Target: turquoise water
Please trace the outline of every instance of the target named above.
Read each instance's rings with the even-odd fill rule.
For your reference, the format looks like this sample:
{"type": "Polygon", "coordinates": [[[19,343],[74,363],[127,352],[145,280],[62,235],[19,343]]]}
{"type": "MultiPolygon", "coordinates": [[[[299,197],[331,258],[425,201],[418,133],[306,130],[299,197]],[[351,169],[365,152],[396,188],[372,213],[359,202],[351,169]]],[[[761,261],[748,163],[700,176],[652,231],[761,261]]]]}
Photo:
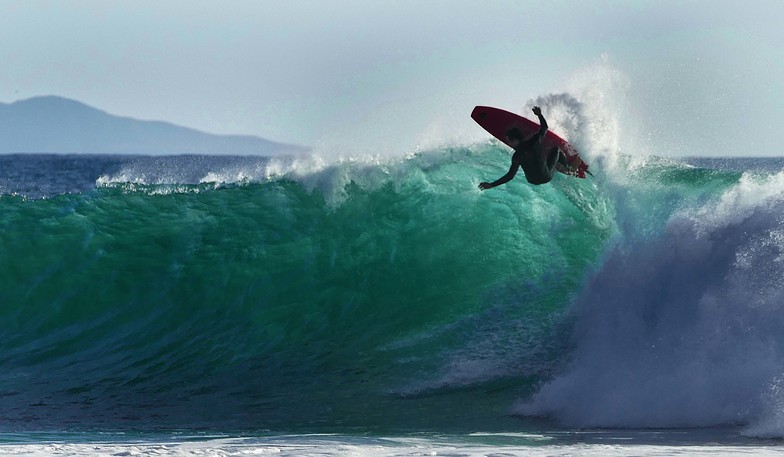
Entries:
{"type": "Polygon", "coordinates": [[[499,421],[521,388],[527,390],[556,364],[560,345],[549,340],[553,321],[612,231],[609,209],[592,182],[564,179],[556,186],[482,194],[472,184],[483,170],[475,159],[500,160],[504,152],[494,146],[480,153],[466,149],[431,153],[379,167],[343,164],[315,173],[324,190],[287,178],[217,186],[213,183],[158,184],[111,182],[85,191],[34,198],[5,194],[0,199],[2,217],[0,291],[2,322],[2,403],[7,425],[167,426],[314,427],[323,426],[436,427],[499,421]]]}
{"type": "Polygon", "coordinates": [[[394,160],[326,163],[248,158],[122,158],[68,157],[70,172],[60,180],[48,178],[63,170],[63,156],[10,157],[18,166],[0,179],[0,426],[6,430],[144,430],[171,429],[392,432],[437,431],[448,433],[587,426],[646,427],[758,426],[764,436],[779,423],[771,388],[777,383],[784,326],[779,315],[781,179],[775,162],[751,173],[715,163],[696,166],[660,159],[594,159],[595,178],[582,180],[559,175],[549,186],[531,186],[521,181],[481,193],[476,184],[504,173],[509,153],[495,142],[471,147],[444,148],[394,160]]]}

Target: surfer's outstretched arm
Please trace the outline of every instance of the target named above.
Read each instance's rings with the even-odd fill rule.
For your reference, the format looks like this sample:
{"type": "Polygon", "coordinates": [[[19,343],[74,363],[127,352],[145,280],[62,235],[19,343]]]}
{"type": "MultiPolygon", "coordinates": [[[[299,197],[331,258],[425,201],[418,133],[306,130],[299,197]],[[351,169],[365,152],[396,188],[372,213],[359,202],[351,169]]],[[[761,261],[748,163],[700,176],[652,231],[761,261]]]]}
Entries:
{"type": "Polygon", "coordinates": [[[534,106],[532,110],[534,114],[538,117],[540,124],[540,128],[536,135],[541,141],[546,133],[548,129],[548,125],[543,115],[542,115],[540,107],[534,106]]]}
{"type": "Polygon", "coordinates": [[[491,183],[483,182],[478,185],[481,190],[486,190],[506,183],[513,179],[517,172],[519,165],[517,162],[513,162],[508,172],[503,176],[497,180],[491,183]]]}

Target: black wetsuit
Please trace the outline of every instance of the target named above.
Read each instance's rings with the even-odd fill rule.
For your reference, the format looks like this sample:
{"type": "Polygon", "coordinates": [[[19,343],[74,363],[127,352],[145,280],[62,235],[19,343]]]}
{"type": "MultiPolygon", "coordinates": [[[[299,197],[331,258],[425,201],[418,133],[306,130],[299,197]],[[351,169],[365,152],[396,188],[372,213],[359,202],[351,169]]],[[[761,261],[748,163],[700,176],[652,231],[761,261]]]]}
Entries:
{"type": "Polygon", "coordinates": [[[557,147],[552,148],[545,154],[543,141],[548,128],[547,122],[542,115],[538,114],[540,129],[532,137],[522,141],[518,144],[512,157],[512,165],[506,174],[492,183],[482,183],[479,188],[486,189],[503,184],[513,179],[520,166],[523,170],[529,183],[538,185],[547,183],[551,181],[556,170],[557,163],[561,162],[565,167],[567,162],[564,153],[557,147]]]}
{"type": "Polygon", "coordinates": [[[532,137],[524,141],[516,148],[512,159],[512,163],[517,164],[522,168],[529,183],[537,185],[546,183],[551,181],[556,170],[556,166],[559,161],[565,162],[565,158],[559,148],[556,147],[552,148],[545,154],[543,142],[548,126],[544,117],[540,115],[539,117],[541,124],[539,131],[532,137]]]}

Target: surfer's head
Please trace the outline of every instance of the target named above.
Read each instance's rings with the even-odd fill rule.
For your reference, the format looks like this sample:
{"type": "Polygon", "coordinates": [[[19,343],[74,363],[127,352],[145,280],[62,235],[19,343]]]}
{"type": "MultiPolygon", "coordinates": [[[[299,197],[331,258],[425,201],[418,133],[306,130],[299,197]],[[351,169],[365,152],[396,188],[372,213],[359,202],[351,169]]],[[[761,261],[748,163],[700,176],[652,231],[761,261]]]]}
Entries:
{"type": "Polygon", "coordinates": [[[514,147],[518,144],[524,140],[522,133],[517,127],[512,127],[505,132],[506,137],[510,145],[514,147]]]}

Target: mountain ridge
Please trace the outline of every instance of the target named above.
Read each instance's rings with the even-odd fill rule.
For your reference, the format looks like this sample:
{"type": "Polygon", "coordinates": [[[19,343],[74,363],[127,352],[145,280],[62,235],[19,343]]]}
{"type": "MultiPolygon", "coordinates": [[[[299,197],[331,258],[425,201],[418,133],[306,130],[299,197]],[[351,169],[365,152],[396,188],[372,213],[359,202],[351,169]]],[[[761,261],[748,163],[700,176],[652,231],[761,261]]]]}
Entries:
{"type": "Polygon", "coordinates": [[[23,153],[131,154],[160,155],[202,154],[207,155],[262,155],[269,156],[298,154],[308,151],[305,147],[277,142],[250,135],[217,135],[159,120],[142,120],[112,114],[79,101],[63,97],[50,95],[39,96],[8,103],[0,103],[0,154],[23,153]]]}

